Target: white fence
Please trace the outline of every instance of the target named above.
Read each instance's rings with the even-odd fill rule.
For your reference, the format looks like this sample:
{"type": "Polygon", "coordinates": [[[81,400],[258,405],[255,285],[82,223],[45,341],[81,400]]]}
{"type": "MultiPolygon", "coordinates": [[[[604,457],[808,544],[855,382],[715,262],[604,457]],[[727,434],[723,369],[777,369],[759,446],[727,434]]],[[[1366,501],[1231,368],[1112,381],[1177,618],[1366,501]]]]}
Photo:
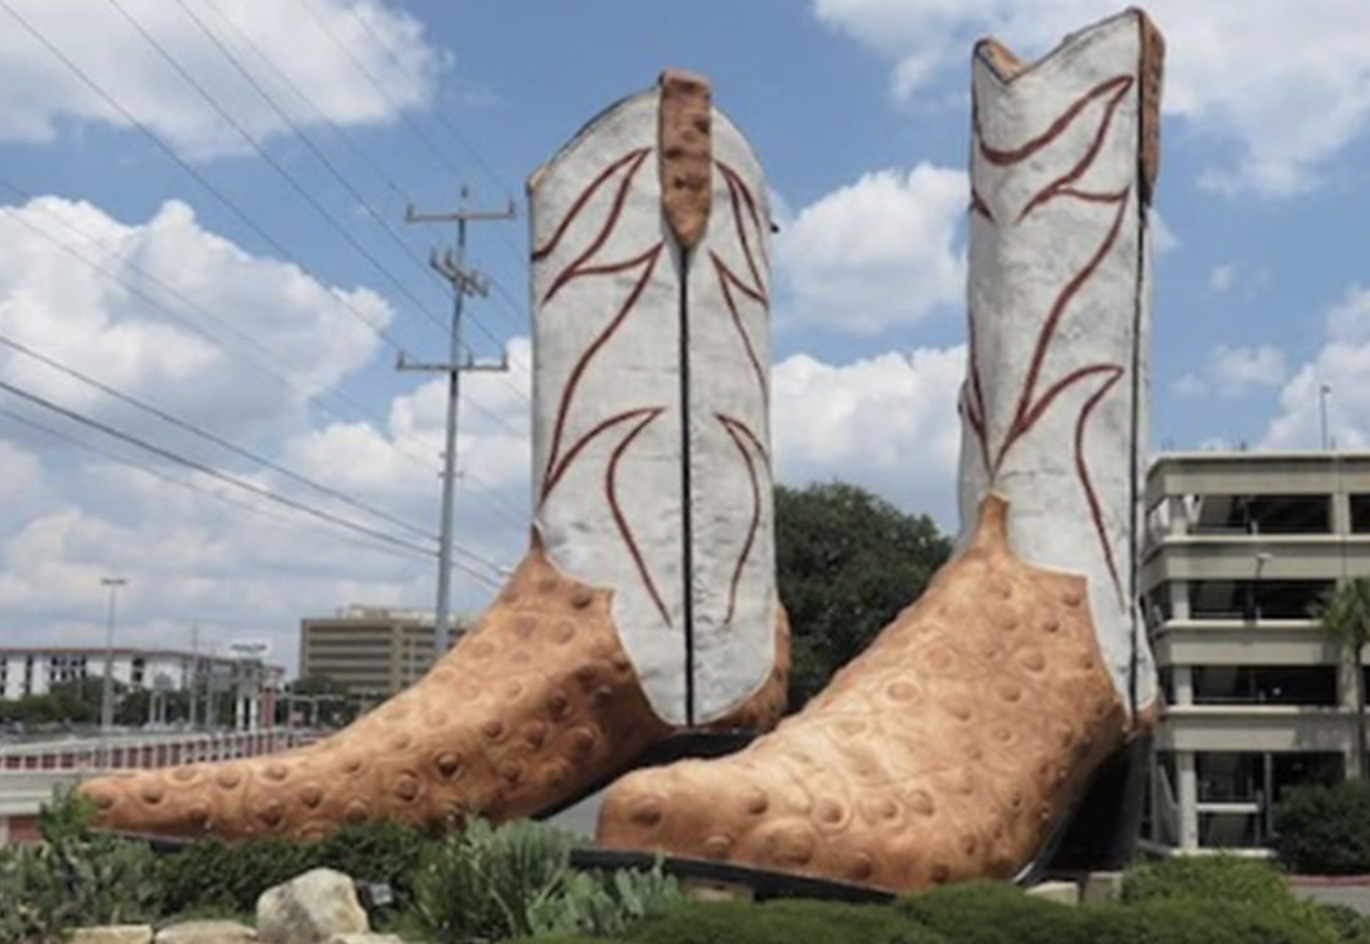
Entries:
{"type": "MultiPolygon", "coordinates": [[[[316,738],[316,732],[302,729],[272,728],[253,731],[133,733],[112,735],[107,739],[88,737],[15,744],[0,744],[0,778],[12,772],[70,771],[88,774],[109,770],[144,769],[255,756],[308,743],[316,738]]],[[[0,779],[0,793],[4,781],[0,779]]]]}

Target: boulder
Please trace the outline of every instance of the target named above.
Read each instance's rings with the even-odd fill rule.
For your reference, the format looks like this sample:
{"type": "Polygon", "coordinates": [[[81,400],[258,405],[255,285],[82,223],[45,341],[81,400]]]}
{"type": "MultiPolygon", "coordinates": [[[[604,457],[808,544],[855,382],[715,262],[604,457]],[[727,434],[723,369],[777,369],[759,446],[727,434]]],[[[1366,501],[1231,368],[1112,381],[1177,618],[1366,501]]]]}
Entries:
{"type": "Polygon", "coordinates": [[[344,873],[329,869],[315,869],[279,886],[267,890],[259,898],[256,909],[258,938],[264,944],[325,944],[340,935],[364,933],[370,930],[366,912],[359,902],[352,879],[344,873]]]}
{"type": "Polygon", "coordinates": [[[333,937],[327,944],[408,944],[398,936],[390,934],[371,933],[344,934],[333,937]]]}
{"type": "Polygon", "coordinates": [[[155,944],[253,944],[257,939],[256,933],[249,927],[235,921],[223,920],[194,920],[176,923],[162,928],[156,933],[155,944]]]}
{"type": "Polygon", "coordinates": [[[153,929],[148,925],[108,925],[77,928],[66,938],[67,944],[150,944],[153,940],[153,929]]]}

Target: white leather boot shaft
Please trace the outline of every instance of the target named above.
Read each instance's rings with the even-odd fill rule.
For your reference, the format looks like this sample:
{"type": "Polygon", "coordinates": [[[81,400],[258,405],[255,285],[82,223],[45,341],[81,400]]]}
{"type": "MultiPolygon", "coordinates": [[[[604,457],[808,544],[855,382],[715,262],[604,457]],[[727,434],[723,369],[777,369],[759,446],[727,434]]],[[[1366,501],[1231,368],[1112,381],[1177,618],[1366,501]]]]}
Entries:
{"type": "Polygon", "coordinates": [[[664,211],[662,177],[676,181],[678,149],[663,137],[675,117],[662,114],[663,92],[655,88],[617,103],[595,119],[529,181],[533,255],[535,523],[556,566],[581,580],[613,590],[613,619],[654,710],[671,724],[705,723],[730,711],[760,687],[774,666],[776,610],[769,447],[769,216],[762,170],[739,131],[703,97],[701,117],[684,132],[708,174],[707,191],[695,194],[707,218],[690,233],[664,211]]]}
{"type": "Polygon", "coordinates": [[[992,40],[979,43],[973,61],[974,127],[971,159],[970,258],[968,289],[970,361],[961,399],[963,437],[959,485],[963,537],[971,532],[982,496],[993,490],[1009,499],[1009,545],[1030,563],[1087,575],[1091,611],[1110,674],[1125,702],[1135,709],[1151,702],[1157,693],[1154,668],[1136,604],[1145,440],[1150,303],[1147,211],[1154,174],[1161,49],[1159,36],[1141,12],[1129,11],[1068,37],[1054,52],[1033,64],[1021,65],[992,40]]]}

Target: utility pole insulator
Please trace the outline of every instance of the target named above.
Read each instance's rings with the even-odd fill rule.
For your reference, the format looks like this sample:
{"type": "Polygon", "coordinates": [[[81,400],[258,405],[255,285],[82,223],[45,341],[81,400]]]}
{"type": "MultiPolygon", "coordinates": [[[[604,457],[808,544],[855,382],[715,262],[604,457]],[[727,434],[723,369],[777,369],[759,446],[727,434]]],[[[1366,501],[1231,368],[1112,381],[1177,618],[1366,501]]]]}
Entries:
{"type": "Polygon", "coordinates": [[[457,223],[456,249],[449,248],[440,253],[435,249],[430,255],[430,265],[452,285],[454,298],[449,357],[446,363],[412,362],[400,353],[396,366],[397,370],[447,373],[449,380],[449,389],[442,477],[443,484],[435,627],[435,658],[441,658],[448,649],[452,558],[454,493],[456,473],[457,429],[461,374],[468,372],[495,372],[508,370],[507,352],[503,352],[499,363],[476,362],[470,352],[463,349],[461,332],[464,298],[469,295],[488,297],[489,283],[484,274],[464,264],[468,222],[514,219],[516,208],[512,198],[503,210],[470,209],[465,204],[470,189],[462,186],[458,208],[453,212],[419,213],[411,203],[405,210],[405,223],[457,223]]]}

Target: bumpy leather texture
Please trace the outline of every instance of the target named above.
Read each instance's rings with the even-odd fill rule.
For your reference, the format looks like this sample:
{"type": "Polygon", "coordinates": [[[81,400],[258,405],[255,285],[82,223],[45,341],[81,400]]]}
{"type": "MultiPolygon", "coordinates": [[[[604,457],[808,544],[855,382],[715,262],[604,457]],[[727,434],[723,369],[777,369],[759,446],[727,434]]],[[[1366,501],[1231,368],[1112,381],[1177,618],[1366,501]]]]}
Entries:
{"type": "Polygon", "coordinates": [[[922,598],[904,612],[806,708],[740,753],[715,761],[686,761],[629,775],[610,788],[599,819],[599,846],[643,850],[904,890],[971,878],[1009,877],[1029,863],[1077,801],[1100,762],[1123,744],[1129,718],[1104,666],[1088,611],[1083,578],[1030,566],[1012,553],[1005,539],[1006,502],[986,497],[972,541],[936,578],[922,598]]]}
{"type": "MultiPolygon", "coordinates": [[[[610,618],[610,591],[589,587],[555,570],[536,541],[507,585],[471,631],[422,680],[342,731],[307,747],[253,759],[113,775],[87,781],[80,790],[94,802],[98,827],[159,835],[237,839],[268,835],[314,838],[343,823],[386,817],[417,824],[437,825],[475,813],[497,820],[530,815],[556,805],[631,762],[640,752],[672,731],[650,709],[610,618]]],[[[783,665],[754,697],[738,709],[739,720],[770,728],[781,715],[786,678],[783,665]]]]}

